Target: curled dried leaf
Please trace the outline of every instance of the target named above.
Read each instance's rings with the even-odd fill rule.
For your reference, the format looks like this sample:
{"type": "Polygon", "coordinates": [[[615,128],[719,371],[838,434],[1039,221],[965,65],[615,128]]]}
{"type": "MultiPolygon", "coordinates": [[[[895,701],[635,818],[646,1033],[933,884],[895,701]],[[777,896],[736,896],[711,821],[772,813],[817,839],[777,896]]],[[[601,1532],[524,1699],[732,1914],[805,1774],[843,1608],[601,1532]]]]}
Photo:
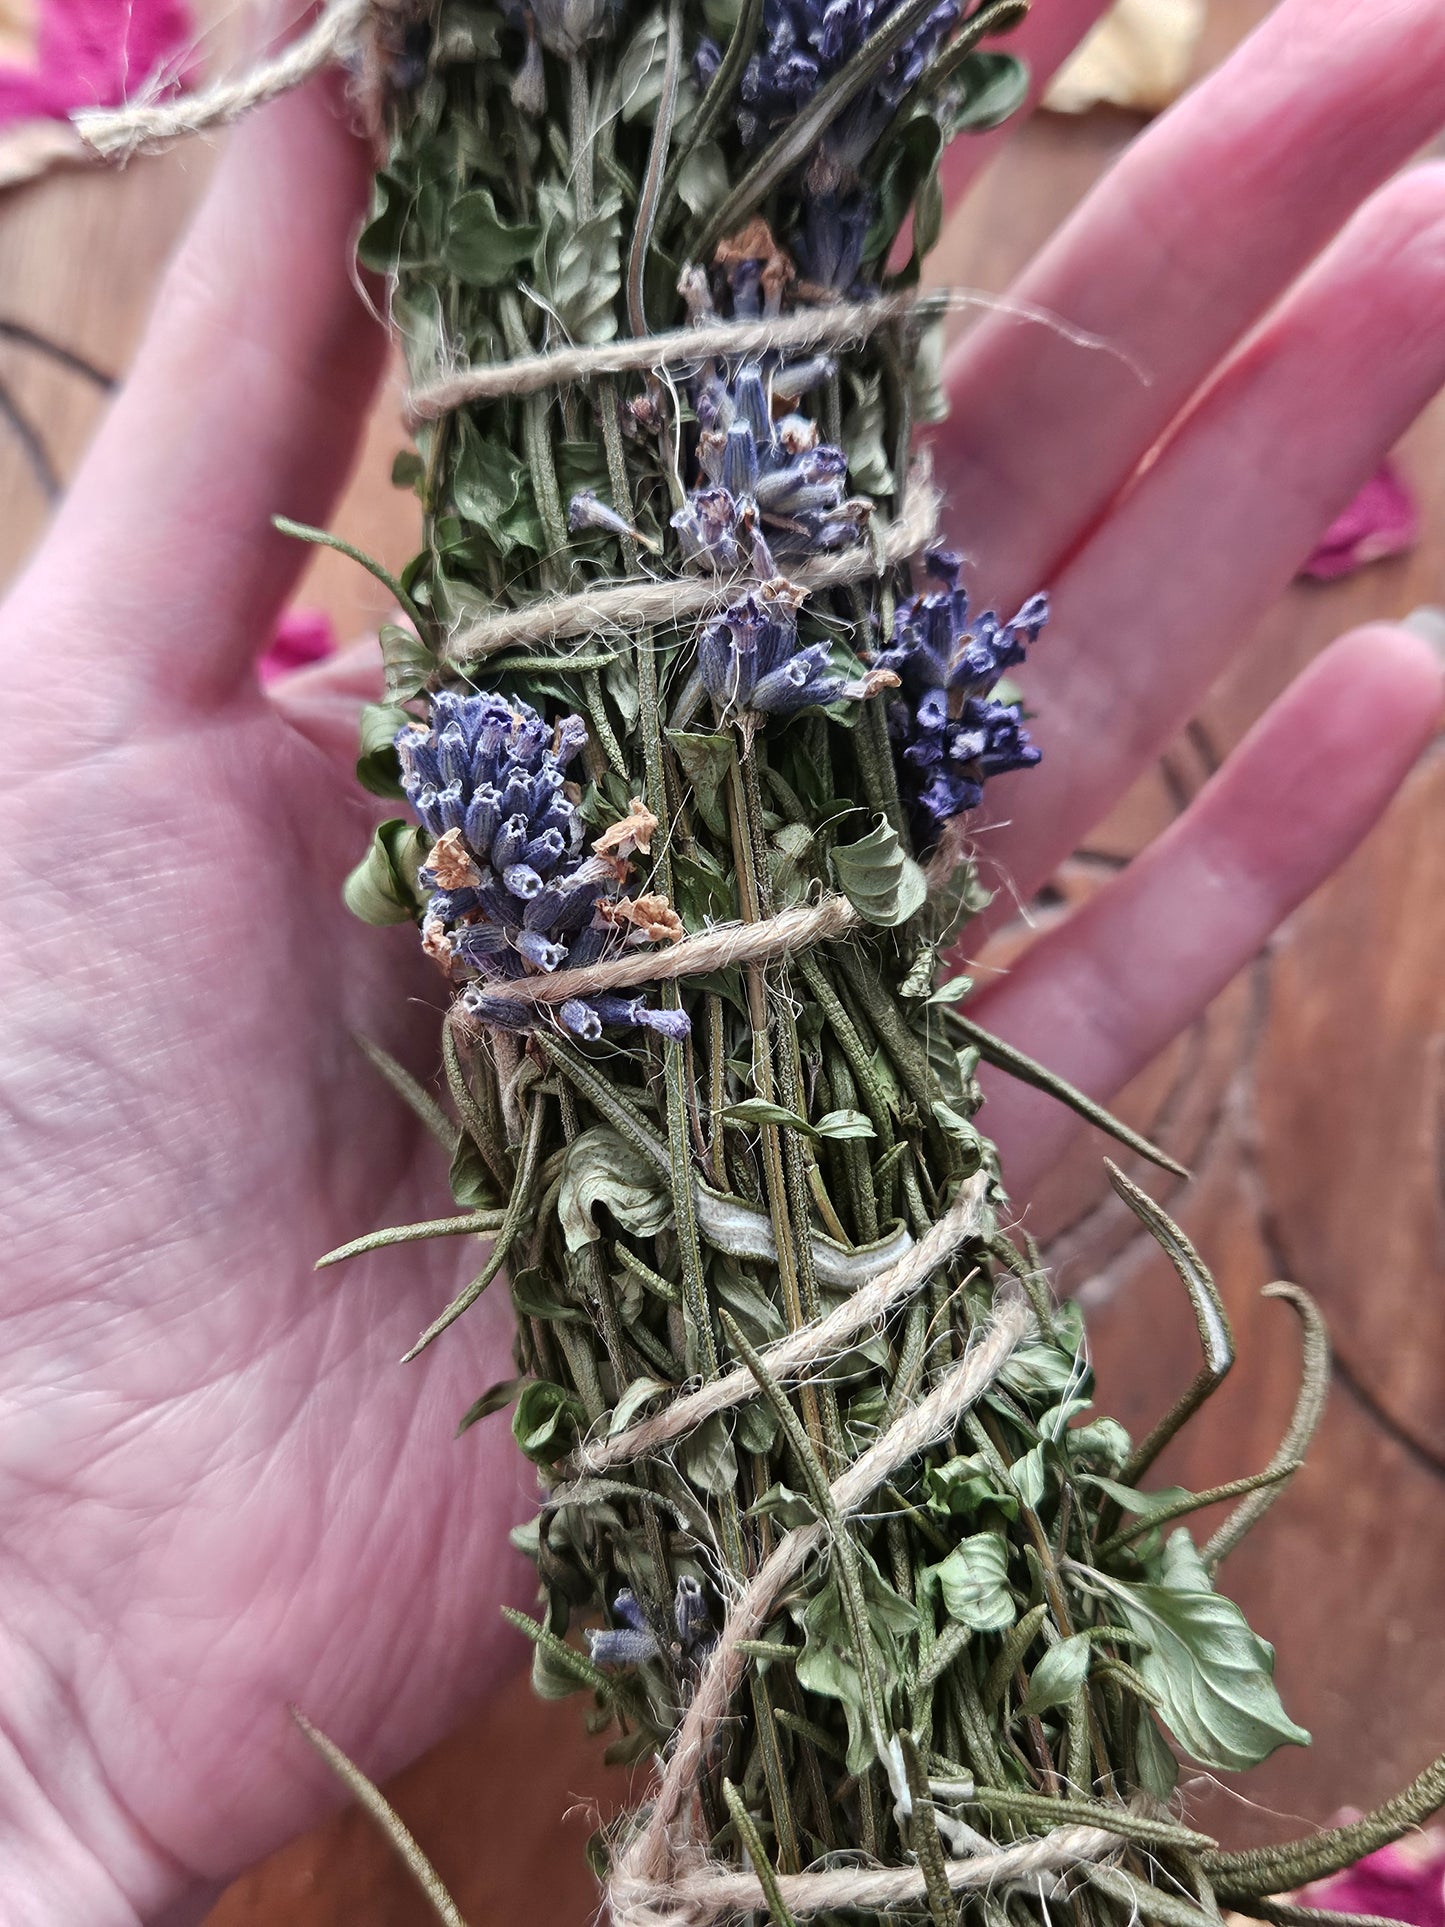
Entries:
{"type": "Polygon", "coordinates": [[[603,921],[616,926],[631,925],[648,941],[680,941],[686,934],[682,921],[665,894],[655,893],[633,899],[625,897],[599,903],[598,912],[603,921]]]}
{"type": "Polygon", "coordinates": [[[433,845],[427,860],[427,868],[435,877],[439,887],[447,891],[479,886],[482,877],[464,841],[461,830],[453,828],[445,831],[433,845]]]}
{"type": "Polygon", "coordinates": [[[595,854],[604,858],[614,858],[624,861],[636,851],[648,854],[651,848],[651,840],[658,827],[658,819],[641,797],[633,797],[630,801],[628,813],[608,828],[592,845],[595,854]]]}

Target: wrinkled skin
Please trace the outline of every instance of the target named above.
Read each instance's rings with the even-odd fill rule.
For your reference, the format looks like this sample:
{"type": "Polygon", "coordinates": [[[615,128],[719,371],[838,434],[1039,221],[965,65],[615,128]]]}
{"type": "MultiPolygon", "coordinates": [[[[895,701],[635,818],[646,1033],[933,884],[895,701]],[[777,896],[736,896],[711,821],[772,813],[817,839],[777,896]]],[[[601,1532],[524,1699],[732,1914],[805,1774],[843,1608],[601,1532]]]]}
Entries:
{"type": "MultiPolygon", "coordinates": [[[[273,509],[324,522],[351,461],[385,347],[347,278],[368,163],[323,86],[261,114],[237,139],[167,285],[139,362],[42,549],[0,613],[0,659],[12,697],[0,870],[0,1121],[5,1149],[0,1407],[0,1916],[18,1922],[181,1918],[203,1888],[304,1825],[330,1796],[283,1710],[293,1699],[375,1774],[395,1767],[448,1727],[507,1663],[495,1605],[526,1580],[503,1535],[527,1498],[502,1422],[452,1442],[456,1414],[506,1367],[508,1305],[497,1295],[406,1370],[397,1360],[476,1258],[444,1242],[315,1276],[314,1257],[359,1230],[447,1209],[442,1158],[354,1048],[358,1028],[428,1064],[439,992],[409,933],[356,926],[337,899],[369,818],[347,772],[356,704],[377,673],[368,649],[260,693],[252,664],[303,558],[268,530],[273,509]]],[[[992,320],[969,335],[949,369],[956,418],[935,451],[982,594],[1006,607],[1047,583],[1057,611],[1029,678],[1045,765],[999,785],[990,852],[1026,893],[1185,719],[1325,524],[1445,376],[1445,176],[1434,167],[1379,185],[1434,129],[1445,80],[1445,17],[1434,0],[1376,0],[1367,37],[1351,0],[1288,0],[1231,66],[1149,131],[1029,273],[1019,293],[1118,343],[1127,358],[1082,354],[1048,332],[992,320]],[[1120,499],[1135,465],[1174,423],[1164,456],[1120,499]]],[[[976,1004],[980,1019],[1105,1096],[1183,1025],[1368,828],[1433,732],[1441,699],[1436,659],[1413,635],[1378,625],[1342,640],[1287,693],[1160,845],[976,1004]]],[[[1037,1097],[1002,1089],[987,1114],[1018,1198],[1056,1154],[1068,1120],[1037,1097]]],[[[1024,30],[1042,75],[1096,11],[1093,0],[1052,0],[1024,30]]],[[[987,140],[955,150],[954,187],[990,150],[987,140]]]]}

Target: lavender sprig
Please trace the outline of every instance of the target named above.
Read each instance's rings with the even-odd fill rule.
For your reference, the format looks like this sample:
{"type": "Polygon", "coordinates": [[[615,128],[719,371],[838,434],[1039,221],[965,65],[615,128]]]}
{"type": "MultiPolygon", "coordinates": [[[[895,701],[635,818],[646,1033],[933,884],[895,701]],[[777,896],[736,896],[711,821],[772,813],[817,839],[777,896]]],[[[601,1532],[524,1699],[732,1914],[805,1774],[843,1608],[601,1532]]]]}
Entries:
{"type": "Polygon", "coordinates": [[[928,574],[941,585],[902,604],[896,613],[891,645],[876,656],[877,667],[896,673],[901,687],[889,710],[889,727],[918,846],[925,852],[934,848],[946,823],[981,804],[987,778],[1037,764],[1041,755],[1025,729],[1019,703],[992,699],[992,692],[1007,670],[1020,663],[1048,619],[1048,599],[1040,593],[1029,599],[1010,622],[1001,624],[991,611],[970,618],[969,598],[960,583],[961,560],[950,551],[934,550],[925,557],[928,574]]]}
{"type": "MultiPolygon", "coordinates": [[[[429,894],[422,925],[422,944],[454,980],[464,982],[463,1004],[484,1022],[523,1031],[540,1021],[535,1011],[514,997],[489,995],[487,986],[596,962],[619,945],[618,890],[623,865],[613,856],[586,853],[586,828],[566,772],[588,737],[585,722],[570,714],[550,728],[531,707],[490,693],[435,692],[429,725],[408,725],[396,737],[404,790],[422,826],[435,840],[419,875],[429,894]]],[[[605,1026],[650,1028],[673,1038],[688,1034],[685,1014],[653,1009],[643,999],[606,996],[564,1001],[557,1009],[562,1025],[580,1037],[595,1040],[605,1026]]]]}

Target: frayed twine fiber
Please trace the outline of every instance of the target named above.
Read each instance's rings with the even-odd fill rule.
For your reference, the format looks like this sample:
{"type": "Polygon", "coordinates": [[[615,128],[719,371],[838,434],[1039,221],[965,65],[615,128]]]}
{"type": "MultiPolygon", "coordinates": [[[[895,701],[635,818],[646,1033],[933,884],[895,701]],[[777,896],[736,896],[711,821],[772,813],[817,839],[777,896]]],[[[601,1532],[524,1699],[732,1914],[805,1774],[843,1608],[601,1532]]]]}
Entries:
{"type": "MultiPolygon", "coordinates": [[[[704,1866],[664,1887],[618,1872],[613,1877],[608,1892],[614,1927],[705,1927],[722,1916],[766,1910],[769,1901],[756,1874],[704,1866]]],[[[980,1891],[1057,1874],[1100,1859],[1126,1843],[1120,1836],[1094,1827],[1072,1826],[992,1852],[945,1861],[944,1873],[951,1892],[980,1891]]],[[[777,1893],[794,1917],[823,1911],[874,1910],[927,1902],[925,1875],[920,1867],[875,1867],[852,1865],[792,1874],[773,1874],[777,1893]]]]}
{"type": "Polygon", "coordinates": [[[435,420],[473,402],[510,398],[600,377],[685,367],[723,356],[734,358],[858,344],[893,321],[915,318],[923,322],[945,312],[955,298],[947,294],[918,296],[911,293],[799,309],[791,314],[751,319],[714,320],[648,335],[524,356],[495,364],[465,368],[408,395],[405,418],[410,428],[435,420]]]}
{"type": "MultiPolygon", "coordinates": [[[[609,1883],[609,1900],[615,1927],[699,1927],[743,1905],[735,1882],[749,1883],[749,1875],[710,1872],[691,1834],[695,1784],[747,1667],[746,1642],[759,1637],[810,1557],[827,1549],[828,1527],[817,1522],[787,1532],[732,1603],[718,1640],[708,1656],[661,1776],[644,1825],[619,1851],[609,1883]]],[[[995,1381],[1010,1357],[1034,1328],[1033,1315],[1010,1283],[1000,1293],[993,1318],[936,1386],[845,1469],[829,1490],[837,1514],[844,1517],[858,1509],[897,1469],[946,1434],[995,1381]]],[[[869,1870],[849,1868],[790,1878],[822,1883],[803,1904],[804,1911],[867,1904],[851,1898],[848,1882],[881,1877],[869,1870]]],[[[914,1869],[885,1870],[882,1877],[912,1879],[914,1869]]]]}
{"type": "MultiPolygon", "coordinates": [[[[832,1358],[864,1332],[879,1329],[888,1312],[923,1286],[967,1241],[985,1233],[991,1214],[987,1201],[989,1178],[981,1172],[963,1186],[953,1205],[897,1263],[851,1295],[826,1316],[764,1349],[760,1355],[770,1374],[780,1382],[832,1358]]],[[[757,1383],[747,1366],[739,1366],[688,1394],[676,1398],[659,1413],[610,1437],[585,1444],[575,1455],[569,1469],[583,1475],[598,1475],[617,1465],[655,1452],[707,1419],[756,1395],[757,1383]]]]}
{"type": "MultiPolygon", "coordinates": [[[[611,632],[674,624],[721,611],[740,594],[740,577],[685,577],[653,582],[635,579],[541,600],[487,617],[455,634],[447,645],[447,660],[463,669],[509,647],[579,638],[599,638],[611,632]]],[[[795,587],[811,594],[879,576],[932,543],[939,534],[941,499],[931,480],[931,466],[924,452],[912,465],[903,515],[877,532],[873,541],[792,568],[787,580],[795,587]]]]}
{"type": "Polygon", "coordinates": [[[116,109],[87,109],[72,116],[72,124],[84,148],[101,161],[124,160],[140,150],[154,150],[212,127],[230,124],[252,109],[296,88],[318,71],[344,58],[358,43],[363,27],[373,12],[372,0],[329,0],[310,27],[275,56],[257,63],[245,74],[166,101],[138,101],[116,109]]]}
{"type": "Polygon", "coordinates": [[[846,898],[831,894],[816,905],[786,910],[754,924],[730,923],[683,938],[662,950],[635,950],[613,959],[588,966],[486,985],[487,1002],[552,1005],[665,980],[673,981],[738,966],[766,962],[842,936],[857,926],[860,917],[846,898]]]}

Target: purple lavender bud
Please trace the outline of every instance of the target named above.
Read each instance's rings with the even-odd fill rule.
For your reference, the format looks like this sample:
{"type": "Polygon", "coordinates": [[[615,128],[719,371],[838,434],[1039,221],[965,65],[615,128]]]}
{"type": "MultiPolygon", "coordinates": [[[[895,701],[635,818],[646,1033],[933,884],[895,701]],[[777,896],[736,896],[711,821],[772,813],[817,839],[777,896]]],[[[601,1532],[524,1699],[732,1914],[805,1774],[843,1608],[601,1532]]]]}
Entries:
{"type": "Polygon", "coordinates": [[[873,196],[861,188],[848,192],[837,191],[804,197],[802,224],[794,239],[793,252],[801,276],[813,285],[846,294],[857,288],[862,267],[865,244],[874,206],[873,196]]]}
{"type": "Polygon", "coordinates": [[[758,681],[752,693],[751,706],[759,712],[790,716],[805,707],[827,705],[841,694],[845,678],[830,671],[830,658],[826,646],[817,644],[801,650],[784,665],[758,681]]]}
{"type": "Polygon", "coordinates": [[[461,1001],[463,1008],[489,1027],[523,1034],[535,1027],[537,1016],[535,1008],[519,999],[488,994],[481,984],[471,984],[463,991],[461,1001]]]}
{"type": "Polygon", "coordinates": [[[515,948],[525,961],[538,970],[545,972],[555,971],[567,961],[567,951],[563,945],[549,940],[538,931],[522,928],[515,938],[515,948]]]}
{"type": "Polygon", "coordinates": [[[408,725],[399,731],[394,741],[402,767],[404,784],[408,785],[408,795],[413,782],[419,787],[435,788],[441,779],[434,744],[430,734],[422,731],[415,725],[408,725]]]}
{"type": "Polygon", "coordinates": [[[523,853],[523,861],[535,871],[545,874],[562,858],[566,850],[565,840],[560,831],[550,827],[540,835],[529,840],[523,853]]]}
{"type": "Polygon", "coordinates": [[[646,1629],[627,1628],[589,1629],[587,1633],[593,1664],[607,1667],[642,1664],[659,1657],[659,1649],[654,1635],[646,1629]]]}
{"type": "Polygon", "coordinates": [[[691,1035],[691,1024],[689,1016],[684,1010],[660,1009],[639,1005],[636,1012],[635,1022],[642,1027],[649,1029],[669,1041],[681,1042],[691,1035]]]}
{"type": "Polygon", "coordinates": [[[502,873],[503,884],[510,893],[525,902],[537,897],[543,889],[543,880],[534,869],[521,861],[507,866],[502,873]]]}
{"type": "Polygon", "coordinates": [[[949,819],[978,806],[988,777],[1036,765],[1041,754],[1025,732],[1018,706],[991,700],[990,693],[1003,673],[1020,661],[1048,617],[1047,599],[1041,595],[1031,598],[1009,624],[987,611],[970,620],[968,597],[959,585],[960,559],[949,551],[934,550],[924,558],[929,577],[945,586],[915,597],[897,611],[891,647],[879,654],[875,664],[900,676],[904,699],[890,704],[890,727],[903,790],[912,810],[916,843],[926,855],[949,819]]]}
{"type": "Polygon", "coordinates": [[[433,892],[428,901],[426,917],[438,919],[445,924],[453,924],[476,909],[478,901],[476,890],[463,888],[458,890],[433,892]]]}
{"type": "Polygon", "coordinates": [[[695,83],[700,92],[706,90],[722,61],[721,51],[716,42],[705,35],[699,42],[693,55],[693,75],[695,83]]]}
{"type": "Polygon", "coordinates": [[[558,1016],[564,1027],[586,1042],[596,1041],[601,1038],[602,1022],[597,1012],[587,1003],[577,999],[569,999],[558,1008],[558,1016]]]}
{"type": "Polygon", "coordinates": [[[455,933],[455,954],[465,964],[484,973],[507,948],[506,934],[499,926],[483,922],[464,924],[455,933]]]}
{"type": "Polygon", "coordinates": [[[734,500],[754,494],[758,483],[759,469],[758,452],[753,430],[746,420],[739,418],[734,420],[728,431],[723,450],[721,481],[734,500]]]}
{"type": "Polygon", "coordinates": [[[564,770],[587,743],[587,723],[579,716],[569,715],[560,720],[556,727],[557,744],[555,755],[558,770],[564,770]]]}
{"type": "Polygon", "coordinates": [[[477,790],[467,808],[463,824],[463,834],[466,842],[473,851],[486,851],[490,848],[500,821],[500,796],[494,788],[485,787],[477,790]]]}
{"type": "Polygon", "coordinates": [[[436,809],[444,830],[456,829],[463,830],[465,809],[463,786],[460,782],[452,782],[436,793],[436,809]]]}
{"type": "Polygon", "coordinates": [[[495,835],[490,853],[490,859],[493,866],[499,873],[504,873],[513,864],[519,861],[526,847],[528,827],[528,821],[525,815],[514,813],[506,817],[495,835]]]}
{"type": "Polygon", "coordinates": [[[641,1605],[630,1588],[624,1588],[617,1593],[613,1601],[613,1611],[626,1625],[635,1631],[649,1631],[648,1621],[641,1605]]]}
{"type": "Polygon", "coordinates": [[[436,790],[430,786],[409,798],[422,825],[433,838],[439,837],[446,827],[442,815],[436,790]]]}
{"type": "Polygon", "coordinates": [[[532,786],[529,773],[524,765],[516,764],[507,772],[501,795],[500,810],[504,819],[519,818],[524,824],[530,815],[532,786]]]}
{"type": "Polygon", "coordinates": [[[740,368],[732,384],[732,401],[736,417],[746,423],[759,447],[767,446],[772,432],[771,413],[767,392],[760,369],[753,363],[740,368]]]}
{"type": "Polygon", "coordinates": [[[448,724],[437,739],[436,757],[444,784],[461,786],[469,782],[471,777],[471,760],[464,731],[456,722],[448,724]]]}

